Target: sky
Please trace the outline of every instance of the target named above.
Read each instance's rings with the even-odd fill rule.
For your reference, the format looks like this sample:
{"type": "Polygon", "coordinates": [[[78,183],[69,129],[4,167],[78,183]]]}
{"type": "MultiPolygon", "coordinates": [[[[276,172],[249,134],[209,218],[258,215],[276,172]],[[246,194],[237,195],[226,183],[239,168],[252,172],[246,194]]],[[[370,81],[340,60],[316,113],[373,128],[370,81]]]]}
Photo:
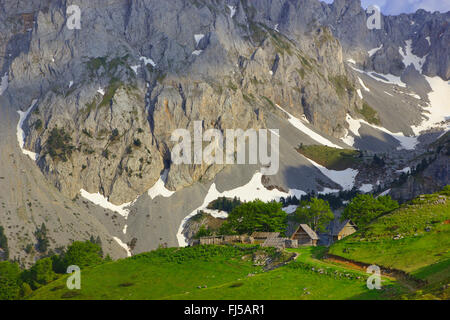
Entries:
{"type": "MultiPolygon", "coordinates": [[[[431,12],[437,11],[444,12],[450,11],[450,0],[362,0],[362,5],[365,9],[370,5],[378,5],[381,9],[382,13],[386,15],[397,15],[401,13],[412,13],[420,9],[424,9],[431,12]]],[[[334,0],[321,0],[328,3],[332,3],[334,0]]]]}

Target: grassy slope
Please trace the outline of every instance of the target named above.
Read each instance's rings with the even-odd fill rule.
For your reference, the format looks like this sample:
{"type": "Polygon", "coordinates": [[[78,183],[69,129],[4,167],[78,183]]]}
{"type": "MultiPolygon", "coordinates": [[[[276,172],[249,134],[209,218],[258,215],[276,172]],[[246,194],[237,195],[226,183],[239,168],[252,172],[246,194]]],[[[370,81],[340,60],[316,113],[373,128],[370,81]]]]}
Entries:
{"type": "Polygon", "coordinates": [[[374,221],[369,227],[333,245],[329,253],[353,260],[393,268],[405,271],[417,278],[425,280],[431,285],[444,285],[450,282],[450,226],[449,222],[450,216],[450,203],[448,199],[443,203],[439,203],[439,194],[425,196],[421,199],[417,199],[395,211],[374,221]],[[393,239],[400,234],[400,240],[393,239]]]}
{"type": "Polygon", "coordinates": [[[336,170],[344,170],[348,168],[353,167],[358,163],[359,152],[354,150],[346,149],[339,149],[326,146],[316,145],[311,145],[309,146],[302,146],[297,149],[298,152],[310,159],[329,169],[336,170]]]}
{"type": "MultiPolygon", "coordinates": [[[[378,291],[369,291],[365,285],[366,274],[317,260],[311,257],[312,251],[317,249],[306,248],[294,250],[300,253],[298,260],[272,271],[264,272],[261,267],[253,266],[251,254],[224,247],[209,246],[201,248],[203,254],[191,255],[200,248],[164,249],[105,264],[82,272],[82,288],[73,299],[375,299],[388,298],[394,293],[403,291],[397,283],[386,282],[386,290],[378,291]],[[328,273],[320,273],[318,269],[322,269],[328,273]]],[[[30,299],[62,299],[69,291],[64,287],[66,276],[36,291],[30,299]]]]}

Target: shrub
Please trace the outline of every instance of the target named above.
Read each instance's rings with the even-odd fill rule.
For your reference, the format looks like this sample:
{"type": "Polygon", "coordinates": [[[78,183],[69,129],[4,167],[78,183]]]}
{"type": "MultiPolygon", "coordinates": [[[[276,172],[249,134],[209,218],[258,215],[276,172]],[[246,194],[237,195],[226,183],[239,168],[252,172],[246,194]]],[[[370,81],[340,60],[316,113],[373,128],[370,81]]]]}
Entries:
{"type": "Polygon", "coordinates": [[[35,235],[37,239],[38,243],[37,250],[38,248],[38,251],[43,253],[47,251],[48,250],[49,242],[47,235],[47,231],[46,227],[44,223],[43,222],[40,228],[39,228],[35,231],[35,235]]]}
{"type": "Polygon", "coordinates": [[[47,141],[45,149],[45,153],[50,155],[53,160],[60,160],[66,162],[71,155],[75,147],[72,145],[70,143],[72,139],[68,133],[66,133],[64,129],[59,129],[56,127],[53,128],[47,141]]]}
{"type": "Polygon", "coordinates": [[[364,227],[368,225],[371,221],[380,216],[395,209],[399,208],[398,201],[392,200],[390,196],[383,196],[376,198],[373,197],[373,195],[366,194],[362,194],[357,196],[348,204],[343,213],[341,219],[349,219],[353,221],[358,227],[364,227]]]}
{"type": "Polygon", "coordinates": [[[0,262],[0,300],[13,300],[19,298],[20,292],[20,269],[18,264],[9,262],[8,260],[4,262],[0,262]]]}
{"type": "Polygon", "coordinates": [[[49,283],[57,278],[56,273],[53,271],[52,260],[51,258],[46,258],[39,260],[28,270],[23,273],[22,277],[25,282],[29,284],[31,288],[36,289],[40,287],[49,283]]]}
{"type": "Polygon", "coordinates": [[[235,233],[242,234],[251,233],[256,231],[267,232],[279,232],[284,234],[287,226],[287,214],[282,209],[281,203],[272,202],[268,203],[265,203],[259,200],[256,200],[251,202],[245,203],[233,209],[227,220],[223,225],[220,231],[223,234],[231,234],[235,233]]]}
{"type": "Polygon", "coordinates": [[[100,246],[89,241],[82,242],[77,241],[68,247],[67,251],[64,256],[64,263],[65,267],[72,265],[76,265],[82,268],[86,267],[100,264],[102,261],[102,250],[100,246]]]}

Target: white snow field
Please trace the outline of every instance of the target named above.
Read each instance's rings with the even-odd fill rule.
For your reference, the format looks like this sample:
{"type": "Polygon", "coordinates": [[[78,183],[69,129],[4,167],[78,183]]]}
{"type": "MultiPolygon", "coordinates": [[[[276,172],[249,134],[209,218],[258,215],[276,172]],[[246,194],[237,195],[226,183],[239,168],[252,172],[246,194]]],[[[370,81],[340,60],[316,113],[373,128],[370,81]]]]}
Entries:
{"type": "MultiPolygon", "coordinates": [[[[417,135],[422,131],[438,125],[439,123],[450,119],[450,84],[439,77],[431,77],[425,76],[425,78],[430,85],[433,91],[428,94],[429,101],[431,107],[426,110],[428,112],[423,115],[428,119],[424,119],[420,125],[416,126],[412,126],[413,132],[417,135]]],[[[447,131],[449,130],[449,125],[446,125],[444,129],[447,131]]]]}
{"type": "Polygon", "coordinates": [[[158,196],[166,197],[167,198],[172,196],[175,192],[173,191],[168,190],[165,186],[165,184],[167,180],[168,170],[166,169],[161,176],[158,181],[154,184],[152,188],[149,189],[147,193],[152,200],[158,196]]]}
{"type": "Polygon", "coordinates": [[[177,235],[178,242],[180,247],[184,247],[187,246],[187,240],[182,232],[186,222],[192,217],[196,215],[199,210],[205,211],[209,203],[221,197],[233,198],[237,197],[242,201],[252,201],[258,199],[262,201],[267,202],[274,200],[278,201],[281,197],[294,196],[298,198],[302,195],[306,195],[306,192],[296,189],[292,189],[287,193],[277,190],[278,189],[269,190],[265,188],[261,181],[262,177],[262,172],[256,172],[250,181],[245,185],[228,191],[220,192],[217,189],[215,183],[211,185],[202,205],[194,210],[182,220],[177,235]]]}
{"type": "Polygon", "coordinates": [[[291,114],[278,105],[276,105],[279,109],[286,113],[289,117],[288,122],[293,126],[299,130],[306,134],[311,138],[319,143],[327,146],[336,148],[340,149],[344,149],[342,147],[337,145],[333,143],[329,140],[317,133],[310,129],[299,119],[295,117],[291,114]]]}
{"type": "Polygon", "coordinates": [[[20,111],[17,111],[19,115],[19,121],[17,127],[17,137],[19,146],[23,154],[27,155],[28,156],[34,161],[38,160],[38,155],[35,153],[24,149],[26,135],[22,127],[26,119],[33,108],[37,102],[37,100],[33,100],[31,105],[28,109],[27,111],[23,112],[19,110],[20,111]]]}

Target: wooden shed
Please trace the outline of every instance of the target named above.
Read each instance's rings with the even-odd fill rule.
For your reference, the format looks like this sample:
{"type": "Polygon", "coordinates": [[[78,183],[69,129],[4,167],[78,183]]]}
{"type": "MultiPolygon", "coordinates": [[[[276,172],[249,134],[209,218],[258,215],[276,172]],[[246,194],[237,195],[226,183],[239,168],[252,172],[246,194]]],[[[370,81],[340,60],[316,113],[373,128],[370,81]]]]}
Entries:
{"type": "Polygon", "coordinates": [[[219,236],[219,237],[212,236],[210,237],[201,237],[200,240],[199,244],[202,245],[222,245],[224,242],[223,237],[219,236]]]}
{"type": "Polygon", "coordinates": [[[316,246],[319,238],[317,234],[306,224],[300,224],[297,229],[293,234],[291,238],[293,240],[297,240],[298,244],[298,246],[316,246]]]}
{"type": "Polygon", "coordinates": [[[346,220],[342,222],[338,221],[334,221],[333,225],[332,226],[332,230],[331,234],[333,242],[338,241],[356,232],[357,228],[355,224],[350,220],[346,220]]]}
{"type": "Polygon", "coordinates": [[[279,232],[253,232],[251,236],[254,240],[254,243],[261,244],[262,244],[268,239],[274,238],[278,238],[280,234],[279,232]]]}

